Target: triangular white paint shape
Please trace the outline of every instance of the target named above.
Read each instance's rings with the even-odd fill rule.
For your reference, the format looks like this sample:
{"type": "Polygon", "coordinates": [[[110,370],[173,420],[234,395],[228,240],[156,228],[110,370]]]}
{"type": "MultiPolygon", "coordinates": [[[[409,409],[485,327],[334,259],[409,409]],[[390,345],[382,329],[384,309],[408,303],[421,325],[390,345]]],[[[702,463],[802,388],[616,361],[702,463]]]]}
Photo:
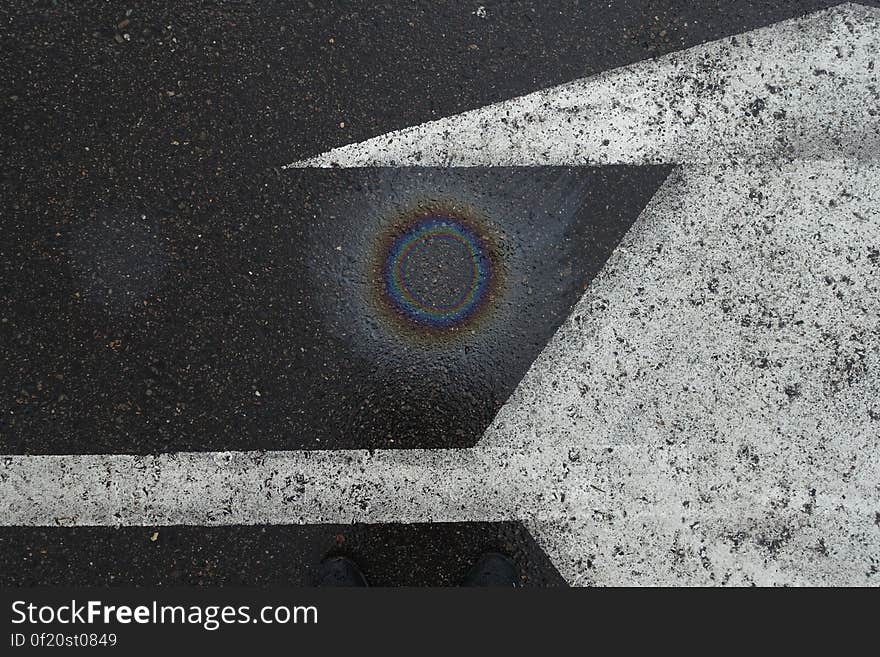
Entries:
{"type": "Polygon", "coordinates": [[[611,71],[335,149],[312,158],[290,164],[286,168],[385,166],[514,166],[631,163],[687,163],[791,158],[809,159],[876,158],[880,152],[880,55],[876,36],[880,27],[880,10],[855,4],[847,4],[611,71]]]}

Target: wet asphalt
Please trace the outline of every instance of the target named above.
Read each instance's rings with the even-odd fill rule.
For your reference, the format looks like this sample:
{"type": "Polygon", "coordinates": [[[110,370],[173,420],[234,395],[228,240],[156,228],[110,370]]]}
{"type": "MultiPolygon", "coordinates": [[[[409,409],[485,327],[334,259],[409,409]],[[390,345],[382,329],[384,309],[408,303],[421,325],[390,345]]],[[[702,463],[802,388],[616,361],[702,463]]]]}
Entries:
{"type": "MultiPolygon", "coordinates": [[[[452,447],[472,446],[669,171],[658,166],[518,172],[282,171],[280,166],[324,150],[806,13],[835,2],[656,2],[190,3],[10,2],[0,9],[0,112],[2,227],[0,240],[0,452],[7,454],[148,453],[179,450],[452,447]],[[479,208],[504,245],[494,266],[505,275],[483,323],[462,323],[451,343],[405,317],[385,317],[369,286],[379,237],[387,226],[416,206],[451,199],[479,208]]],[[[0,528],[0,582],[7,584],[306,584],[323,554],[352,555],[377,585],[453,585],[483,550],[511,553],[528,585],[562,584],[560,576],[521,526],[516,523],[332,527],[0,528]]],[[[442,270],[425,249],[412,287],[436,307],[446,304],[442,270]]],[[[462,284],[460,261],[449,279],[462,284]]]]}

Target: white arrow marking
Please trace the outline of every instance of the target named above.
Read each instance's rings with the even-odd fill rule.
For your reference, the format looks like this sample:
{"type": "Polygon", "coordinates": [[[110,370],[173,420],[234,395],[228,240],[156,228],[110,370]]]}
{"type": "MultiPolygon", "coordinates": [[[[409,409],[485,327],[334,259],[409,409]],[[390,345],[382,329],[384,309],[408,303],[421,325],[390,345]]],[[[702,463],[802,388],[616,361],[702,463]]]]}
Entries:
{"type": "Polygon", "coordinates": [[[185,453],[156,456],[6,456],[0,479],[3,524],[127,525],[498,520],[523,519],[568,581],[578,583],[729,583],[870,583],[880,548],[878,431],[880,412],[880,253],[880,165],[799,162],[757,167],[685,167],[663,187],[474,450],[433,450],[241,453],[185,453]]]}
{"type": "MultiPolygon", "coordinates": [[[[876,459],[880,429],[880,216],[880,164],[830,161],[842,155],[872,156],[874,133],[868,132],[865,149],[842,139],[853,115],[870,116],[877,105],[848,108],[826,161],[685,165],[663,186],[477,446],[470,450],[445,450],[171,454],[159,456],[6,456],[0,475],[1,523],[111,525],[432,521],[522,519],[571,583],[761,583],[866,584],[876,580],[880,547],[880,460],[876,459]]],[[[822,41],[830,28],[839,47],[853,34],[860,52],[876,51],[878,37],[864,31],[877,12],[849,6],[755,33],[754,41],[777,34],[780,51],[804,52],[800,41],[782,42],[804,33],[822,41]]],[[[817,76],[803,64],[789,81],[789,113],[808,118],[817,76]]],[[[867,102],[875,83],[854,73],[869,63],[844,51],[846,92],[867,102]]],[[[556,142],[534,143],[555,133],[525,133],[532,164],[555,163],[556,142]]],[[[676,158],[699,149],[666,141],[649,151],[643,140],[629,155],[676,158]]],[[[729,155],[731,140],[713,138],[707,123],[692,137],[729,155]]],[[[613,73],[622,88],[638,86],[644,63],[613,73]]],[[[489,142],[470,155],[474,162],[505,164],[489,142]]],[[[759,139],[743,159],[754,160],[775,154],[759,139]]],[[[804,159],[822,156],[806,138],[796,153],[804,159]]],[[[729,58],[747,58],[749,50],[730,47],[729,58]]],[[[697,93],[679,99],[694,107],[697,93]]],[[[612,127],[599,121],[595,134],[612,127]]]]}
{"type": "Polygon", "coordinates": [[[849,4],[633,65],[329,151],[288,167],[429,166],[577,165],[619,163],[704,163],[785,158],[875,158],[880,152],[880,98],[878,94],[880,10],[849,4]]]}

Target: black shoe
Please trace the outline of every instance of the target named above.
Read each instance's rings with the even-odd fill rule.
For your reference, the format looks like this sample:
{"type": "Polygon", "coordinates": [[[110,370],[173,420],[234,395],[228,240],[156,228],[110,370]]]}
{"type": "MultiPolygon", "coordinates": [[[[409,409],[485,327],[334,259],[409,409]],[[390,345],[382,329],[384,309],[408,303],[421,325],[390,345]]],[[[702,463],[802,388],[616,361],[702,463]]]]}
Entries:
{"type": "Polygon", "coordinates": [[[340,556],[325,559],[318,567],[315,578],[315,585],[319,587],[367,587],[368,583],[362,572],[353,561],[345,557],[340,556]]]}
{"type": "Polygon", "coordinates": [[[516,587],[520,586],[519,574],[515,565],[508,557],[498,553],[484,553],[470,571],[464,581],[462,586],[487,587],[516,587]]]}

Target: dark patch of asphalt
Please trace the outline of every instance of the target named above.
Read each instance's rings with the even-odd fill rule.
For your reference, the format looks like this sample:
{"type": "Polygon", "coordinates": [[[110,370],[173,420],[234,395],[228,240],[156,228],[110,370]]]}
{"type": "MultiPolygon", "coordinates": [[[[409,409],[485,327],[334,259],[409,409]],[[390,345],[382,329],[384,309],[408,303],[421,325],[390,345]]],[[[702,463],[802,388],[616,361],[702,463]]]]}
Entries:
{"type": "Polygon", "coordinates": [[[325,556],[345,555],[357,564],[371,586],[458,586],[483,552],[501,552],[510,556],[518,568],[522,586],[565,586],[565,582],[520,523],[455,523],[451,524],[322,525],[316,526],[126,527],[26,528],[0,532],[0,550],[4,567],[0,573],[0,587],[29,586],[45,583],[61,586],[264,586],[309,586],[314,584],[315,569],[325,556]]]}
{"type": "MultiPolygon", "coordinates": [[[[16,261],[18,277],[5,327],[14,348],[5,354],[12,401],[4,417],[4,453],[154,453],[176,451],[460,447],[474,444],[665,177],[667,167],[602,167],[570,169],[303,170],[266,182],[256,194],[232,198],[183,222],[174,210],[103,205],[88,215],[60,222],[35,253],[16,261]],[[375,269],[386,265],[379,241],[389,221],[435,199],[449,199],[487,215],[474,230],[497,244],[485,265],[491,278],[474,296],[474,314],[444,327],[421,321],[418,304],[431,311],[432,296],[399,308],[389,296],[411,297],[411,291],[389,293],[375,269]]],[[[453,287],[462,263],[435,263],[409,259],[403,288],[426,278],[440,289],[453,287]]]]}

